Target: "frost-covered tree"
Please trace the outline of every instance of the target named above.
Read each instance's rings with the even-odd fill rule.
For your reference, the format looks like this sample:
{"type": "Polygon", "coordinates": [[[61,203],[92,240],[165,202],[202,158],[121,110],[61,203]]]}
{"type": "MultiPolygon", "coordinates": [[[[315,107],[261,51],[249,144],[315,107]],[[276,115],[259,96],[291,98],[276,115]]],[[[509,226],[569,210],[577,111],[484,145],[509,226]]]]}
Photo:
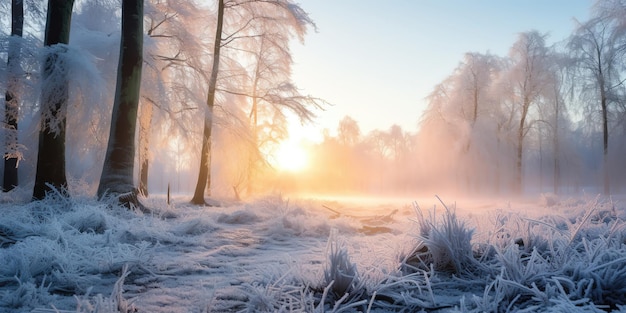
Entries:
{"type": "Polygon", "coordinates": [[[320,107],[323,101],[310,96],[302,95],[291,80],[291,68],[293,61],[289,47],[290,42],[294,36],[302,42],[308,25],[313,25],[309,18],[303,19],[298,17],[297,11],[287,10],[274,10],[271,4],[256,3],[255,6],[266,6],[261,11],[265,15],[265,19],[257,19],[250,28],[248,37],[236,42],[237,46],[241,46],[240,51],[248,51],[251,55],[250,61],[252,70],[248,71],[250,86],[236,93],[246,95],[250,103],[249,117],[252,136],[252,144],[248,169],[248,193],[252,193],[255,173],[261,170],[267,163],[261,151],[271,149],[267,146],[279,141],[286,136],[286,126],[278,125],[275,121],[285,120],[285,110],[294,113],[303,122],[311,121],[313,114],[312,109],[320,107]]]}
{"type": "Polygon", "coordinates": [[[545,39],[546,35],[541,34],[535,31],[520,33],[517,41],[510,50],[510,57],[513,63],[509,73],[512,84],[513,99],[518,123],[516,138],[516,151],[515,182],[514,189],[516,193],[521,194],[523,186],[523,163],[524,141],[532,127],[531,116],[529,115],[532,105],[536,105],[541,97],[548,78],[547,62],[548,58],[548,50],[545,44],[545,39]]]}
{"type": "MultiPolygon", "coordinates": [[[[455,159],[448,163],[445,169],[438,169],[439,175],[455,181],[459,189],[476,189],[481,185],[485,185],[487,178],[498,174],[490,174],[498,170],[493,166],[489,167],[483,166],[485,160],[492,160],[497,164],[499,156],[495,143],[497,139],[495,129],[496,129],[494,116],[498,110],[498,101],[494,100],[494,84],[498,79],[504,65],[502,59],[491,54],[473,53],[466,53],[462,62],[455,68],[454,72],[438,85],[428,98],[429,105],[424,115],[419,137],[423,137],[422,141],[428,141],[433,140],[429,134],[437,134],[443,138],[442,143],[432,143],[438,147],[442,144],[446,145],[440,153],[455,159]]],[[[430,166],[426,166],[427,170],[438,168],[440,164],[430,166]]]]}
{"type": "Polygon", "coordinates": [[[120,56],[118,66],[117,80],[108,145],[97,195],[101,197],[108,193],[118,197],[120,202],[128,207],[132,206],[141,207],[136,197],[137,191],[133,181],[135,154],[135,136],[143,60],[143,12],[144,0],[123,0],[122,5],[122,21],[120,51],[120,56]]]}
{"type": "Polygon", "coordinates": [[[401,165],[403,159],[404,159],[409,148],[408,146],[409,142],[407,132],[406,134],[400,125],[394,124],[389,129],[387,137],[389,141],[388,145],[392,154],[393,159],[397,165],[401,165]]]}
{"type": "Polygon", "coordinates": [[[11,9],[11,34],[12,40],[10,41],[7,62],[7,68],[8,72],[5,96],[5,130],[6,130],[5,143],[3,187],[4,192],[9,191],[18,185],[18,163],[19,155],[15,152],[18,144],[18,138],[17,134],[18,126],[19,104],[19,87],[22,74],[22,69],[20,62],[21,43],[17,39],[22,37],[23,33],[24,15],[24,5],[23,0],[12,0],[11,9]]]}
{"type": "Polygon", "coordinates": [[[242,134],[249,133],[251,138],[242,138],[252,141],[252,149],[259,151],[260,143],[271,141],[261,137],[260,133],[274,135],[276,129],[261,130],[260,125],[273,125],[264,122],[273,119],[284,119],[283,109],[289,109],[305,119],[311,117],[310,105],[318,105],[316,99],[301,95],[290,79],[291,58],[287,47],[292,36],[301,37],[312,22],[304,10],[289,0],[268,0],[245,1],[231,0],[218,3],[218,17],[213,52],[213,62],[207,99],[207,116],[205,122],[200,169],[192,203],[204,204],[204,193],[208,186],[210,194],[211,178],[211,148],[213,125],[221,114],[230,118],[240,115],[236,112],[228,112],[216,102],[216,91],[222,99],[226,98],[226,94],[242,96],[250,99],[249,131],[238,131],[242,134]],[[235,86],[231,81],[247,81],[252,83],[235,86]],[[220,109],[219,115],[215,108],[220,109]]]}
{"type": "Polygon", "coordinates": [[[191,119],[204,103],[201,95],[204,91],[197,87],[206,80],[202,71],[207,49],[201,38],[197,23],[206,23],[206,9],[191,1],[152,0],[146,3],[145,14],[147,29],[147,42],[144,46],[144,64],[142,80],[146,82],[142,86],[139,113],[138,151],[139,167],[139,193],[148,196],[148,177],[150,164],[154,159],[152,151],[159,149],[171,149],[170,144],[173,141],[191,142],[194,134],[191,119]]]}
{"type": "Polygon", "coordinates": [[[548,75],[549,75],[544,95],[546,104],[541,112],[543,125],[547,127],[551,138],[550,142],[552,146],[553,186],[553,192],[558,195],[561,182],[561,162],[563,142],[564,132],[568,127],[567,107],[566,102],[568,92],[572,85],[568,83],[568,72],[571,67],[570,59],[564,54],[558,52],[553,49],[550,53],[550,65],[548,75]]]}
{"type": "Polygon", "coordinates": [[[200,168],[198,174],[198,178],[193,196],[191,200],[192,204],[206,204],[204,197],[206,187],[210,185],[211,155],[211,147],[212,125],[213,114],[215,103],[216,88],[220,62],[220,55],[222,44],[222,32],[224,20],[224,0],[218,0],[217,18],[213,48],[213,59],[208,86],[207,101],[206,99],[207,109],[204,120],[202,143],[200,162],[200,168]]]}
{"type": "Polygon", "coordinates": [[[345,116],[339,123],[337,130],[337,138],[339,143],[347,147],[352,147],[356,145],[360,141],[361,133],[360,128],[356,120],[349,116],[345,116]]]}
{"type": "Polygon", "coordinates": [[[390,152],[389,139],[388,141],[389,133],[379,130],[373,130],[368,134],[364,140],[367,147],[367,150],[371,156],[370,164],[370,168],[376,169],[370,174],[373,175],[372,180],[376,182],[375,184],[381,191],[385,185],[384,182],[385,175],[388,174],[386,165],[390,152]]]}
{"type": "Polygon", "coordinates": [[[583,98],[588,100],[589,105],[584,108],[588,116],[596,120],[599,111],[599,122],[602,134],[603,164],[603,192],[609,195],[611,191],[610,183],[609,154],[609,138],[611,105],[618,102],[617,93],[623,82],[621,77],[625,54],[623,18],[619,19],[611,18],[615,12],[624,12],[623,6],[612,6],[613,10],[607,10],[609,4],[619,5],[620,1],[609,1],[603,4],[599,1],[597,13],[589,20],[579,24],[568,42],[568,49],[577,66],[579,89],[583,98]]]}
{"type": "MultiPolygon", "coordinates": [[[[470,133],[474,131],[479,118],[483,114],[489,111],[488,93],[496,74],[499,70],[499,59],[491,54],[471,53],[465,53],[464,60],[458,67],[454,76],[458,95],[459,107],[464,119],[468,124],[470,133]]],[[[470,136],[464,150],[470,151],[472,143],[472,139],[470,136]]]]}
{"type": "Polygon", "coordinates": [[[49,0],[44,43],[49,49],[44,65],[42,77],[43,83],[40,106],[41,114],[41,124],[39,134],[39,144],[35,182],[33,193],[33,199],[42,199],[51,188],[62,190],[67,188],[65,157],[66,108],[68,97],[67,67],[63,61],[63,53],[67,51],[67,44],[69,43],[71,19],[74,0],[49,0]]]}
{"type": "Polygon", "coordinates": [[[626,30],[626,1],[622,0],[605,0],[601,1],[595,1],[591,9],[592,15],[595,19],[595,17],[604,19],[610,23],[612,27],[611,31],[614,35],[618,36],[622,36],[626,30]]]}
{"type": "Polygon", "coordinates": [[[466,53],[463,60],[448,79],[453,88],[450,94],[450,101],[447,105],[448,109],[447,117],[457,129],[460,153],[460,159],[458,163],[457,175],[460,183],[465,184],[467,189],[476,189],[485,175],[480,175],[487,170],[480,166],[480,160],[490,158],[489,154],[493,155],[493,149],[489,147],[493,140],[493,134],[490,130],[494,128],[492,124],[493,120],[489,118],[494,109],[492,95],[491,96],[492,87],[501,70],[501,59],[488,53],[466,53]]]}

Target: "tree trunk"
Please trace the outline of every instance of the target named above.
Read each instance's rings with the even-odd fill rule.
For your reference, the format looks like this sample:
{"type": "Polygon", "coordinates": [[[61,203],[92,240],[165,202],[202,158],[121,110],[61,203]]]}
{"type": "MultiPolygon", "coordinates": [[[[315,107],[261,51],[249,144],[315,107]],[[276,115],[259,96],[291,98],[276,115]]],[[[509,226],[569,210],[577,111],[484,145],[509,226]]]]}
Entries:
{"type": "Polygon", "coordinates": [[[122,5],[122,20],[120,54],[118,68],[116,90],[111,122],[110,134],[97,196],[101,197],[108,193],[117,196],[121,204],[129,207],[136,206],[143,209],[136,197],[137,191],[133,182],[135,151],[135,137],[143,57],[143,0],[123,0],[122,5]]]}
{"type": "Polygon", "coordinates": [[[522,117],[520,124],[520,128],[518,132],[517,138],[516,155],[515,181],[514,192],[517,196],[522,194],[523,177],[522,179],[523,171],[522,173],[523,165],[523,153],[524,125],[525,117],[522,117]]]}
{"type": "Polygon", "coordinates": [[[213,112],[215,101],[216,86],[219,68],[222,30],[224,10],[224,0],[219,0],[218,5],[216,33],[215,38],[213,56],[213,61],[210,79],[208,88],[207,103],[208,108],[204,122],[203,141],[202,145],[200,167],[198,178],[193,198],[190,203],[197,204],[206,204],[204,197],[205,187],[210,189],[211,183],[211,140],[212,128],[213,112]]]}
{"type": "Polygon", "coordinates": [[[516,168],[515,187],[514,191],[517,195],[521,195],[523,191],[523,141],[527,130],[525,121],[530,107],[531,102],[529,98],[525,94],[522,104],[522,109],[519,126],[517,140],[516,168]]]}
{"type": "MultiPolygon", "coordinates": [[[[260,74],[260,56],[257,56],[254,80],[252,86],[252,105],[249,117],[251,119],[252,137],[252,148],[248,156],[248,167],[246,175],[246,181],[247,187],[246,189],[248,197],[254,193],[253,187],[254,185],[254,177],[257,170],[257,166],[259,158],[259,154],[256,152],[260,149],[259,144],[258,121],[258,104],[257,91],[260,74]]],[[[235,197],[240,197],[237,193],[235,197]]],[[[263,40],[261,44],[263,45],[263,40]]]]}
{"type": "MultiPolygon", "coordinates": [[[[18,131],[19,99],[17,98],[19,86],[20,77],[22,69],[20,63],[21,43],[10,41],[7,62],[8,76],[7,89],[5,93],[5,121],[7,134],[5,138],[5,147],[6,151],[4,157],[3,191],[8,192],[18,185],[18,158],[14,151],[18,143],[18,131]]],[[[22,37],[23,33],[23,0],[12,0],[12,25],[11,36],[22,37]]]]}
{"type": "Polygon", "coordinates": [[[554,163],[553,184],[553,191],[556,195],[560,193],[560,173],[559,152],[560,151],[559,144],[559,140],[555,138],[554,144],[555,154],[553,162],[554,163]]]}
{"type": "Polygon", "coordinates": [[[139,118],[139,124],[140,128],[139,133],[139,163],[140,169],[139,189],[139,193],[147,197],[148,195],[148,184],[149,162],[149,140],[152,118],[152,103],[143,102],[141,109],[141,115],[139,118]]]}
{"type": "MultiPolygon", "coordinates": [[[[53,85],[47,84],[42,91],[41,100],[42,110],[49,110],[50,118],[42,117],[41,126],[39,133],[39,147],[37,161],[36,174],[33,195],[33,199],[43,199],[51,187],[62,191],[67,188],[67,183],[65,169],[65,136],[66,118],[64,110],[68,96],[68,81],[64,78],[63,81],[57,82],[53,85]],[[51,129],[51,119],[57,119],[58,130],[51,129]]],[[[71,18],[74,0],[49,0],[44,42],[44,46],[50,46],[69,43],[71,18]]],[[[51,53],[46,58],[43,71],[43,80],[47,81],[54,72],[60,70],[56,67],[59,56],[59,50],[51,53]]]]}
{"type": "Polygon", "coordinates": [[[538,133],[539,149],[539,193],[543,193],[544,170],[543,169],[543,142],[541,130],[540,129],[538,133]]]}
{"type": "Polygon", "coordinates": [[[607,99],[603,81],[602,80],[600,85],[601,99],[601,105],[603,129],[603,176],[603,191],[605,195],[610,195],[610,180],[608,158],[608,122],[607,103],[607,99]]]}
{"type": "Polygon", "coordinates": [[[495,168],[495,181],[494,186],[495,184],[496,195],[500,195],[501,193],[501,179],[500,162],[501,156],[500,149],[501,151],[500,144],[500,129],[501,129],[500,125],[498,125],[496,137],[496,158],[495,163],[496,161],[495,168]]]}
{"type": "Polygon", "coordinates": [[[143,158],[141,159],[140,168],[140,174],[139,193],[145,197],[148,197],[149,193],[148,192],[148,178],[149,162],[148,158],[143,158]]]}
{"type": "MultiPolygon", "coordinates": [[[[608,118],[607,105],[606,82],[604,77],[602,63],[598,62],[598,70],[597,74],[599,91],[600,91],[600,99],[602,119],[603,137],[603,162],[602,166],[603,170],[603,192],[606,196],[610,194],[610,185],[608,157],[608,118]]],[[[601,60],[601,55],[598,50],[598,60],[601,60]]]]}
{"type": "Polygon", "coordinates": [[[559,127],[560,102],[557,97],[557,101],[555,105],[555,113],[554,134],[553,143],[554,149],[553,164],[554,162],[553,179],[553,190],[554,194],[559,194],[560,176],[560,167],[559,160],[560,150],[559,127]]]}
{"type": "MultiPolygon", "coordinates": [[[[210,177],[211,163],[211,145],[212,123],[213,105],[210,105],[205,119],[203,133],[203,141],[201,151],[200,169],[199,170],[198,179],[193,197],[190,203],[201,205],[206,204],[204,197],[205,189],[210,189],[211,181],[210,183],[211,175],[210,177]]],[[[210,195],[210,191],[206,193],[210,195]]]]}

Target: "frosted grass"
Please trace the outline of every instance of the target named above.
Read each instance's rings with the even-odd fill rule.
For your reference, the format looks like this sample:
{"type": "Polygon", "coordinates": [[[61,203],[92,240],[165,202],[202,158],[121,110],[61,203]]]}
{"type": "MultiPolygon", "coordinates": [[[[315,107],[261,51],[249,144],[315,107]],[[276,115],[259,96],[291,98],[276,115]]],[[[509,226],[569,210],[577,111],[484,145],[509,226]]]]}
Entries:
{"type": "Polygon", "coordinates": [[[553,195],[540,197],[535,203],[491,205],[479,211],[443,203],[425,210],[417,205],[351,205],[320,200],[293,200],[272,196],[246,203],[231,203],[221,207],[204,208],[189,206],[182,200],[167,206],[162,198],[143,199],[154,211],[150,214],[129,211],[111,202],[99,202],[85,196],[67,199],[54,194],[44,201],[27,202],[18,188],[14,193],[4,194],[0,206],[0,306],[6,312],[395,312],[588,312],[624,311],[626,288],[626,231],[622,204],[608,199],[560,199],[553,195]]]}

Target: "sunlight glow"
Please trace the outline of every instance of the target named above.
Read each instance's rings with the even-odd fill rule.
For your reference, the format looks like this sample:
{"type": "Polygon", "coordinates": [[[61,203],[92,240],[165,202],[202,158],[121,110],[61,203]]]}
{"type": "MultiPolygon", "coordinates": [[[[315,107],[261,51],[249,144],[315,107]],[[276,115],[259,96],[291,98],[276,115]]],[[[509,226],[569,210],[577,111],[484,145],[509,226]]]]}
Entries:
{"type": "Polygon", "coordinates": [[[182,136],[177,134],[169,138],[168,144],[169,148],[169,152],[174,161],[176,173],[190,169],[191,162],[191,158],[190,154],[184,152],[188,149],[188,144],[182,136]]]}
{"type": "Polygon", "coordinates": [[[304,147],[300,144],[291,140],[286,141],[281,143],[277,150],[275,154],[275,165],[277,169],[285,171],[294,172],[298,172],[304,170],[308,165],[309,160],[308,155],[304,147]]]}

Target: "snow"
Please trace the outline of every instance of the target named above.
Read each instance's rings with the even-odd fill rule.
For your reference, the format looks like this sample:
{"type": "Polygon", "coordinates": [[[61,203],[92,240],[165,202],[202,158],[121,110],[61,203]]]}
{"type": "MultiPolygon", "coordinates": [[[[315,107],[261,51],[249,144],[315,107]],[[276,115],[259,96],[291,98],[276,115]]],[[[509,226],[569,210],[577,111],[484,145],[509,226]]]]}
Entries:
{"type": "Polygon", "coordinates": [[[221,207],[200,207],[188,205],[185,197],[176,198],[170,206],[160,197],[142,200],[153,209],[152,215],[129,211],[112,203],[81,195],[68,200],[54,194],[43,201],[29,202],[25,191],[19,190],[2,196],[0,208],[0,311],[5,312],[408,312],[499,312],[513,311],[589,312],[620,309],[626,302],[626,230],[624,226],[624,205],[619,201],[598,197],[559,198],[555,195],[544,195],[530,201],[509,202],[496,199],[441,201],[434,197],[423,204],[402,201],[354,202],[323,199],[291,199],[276,195],[245,202],[223,202],[221,207]]]}

